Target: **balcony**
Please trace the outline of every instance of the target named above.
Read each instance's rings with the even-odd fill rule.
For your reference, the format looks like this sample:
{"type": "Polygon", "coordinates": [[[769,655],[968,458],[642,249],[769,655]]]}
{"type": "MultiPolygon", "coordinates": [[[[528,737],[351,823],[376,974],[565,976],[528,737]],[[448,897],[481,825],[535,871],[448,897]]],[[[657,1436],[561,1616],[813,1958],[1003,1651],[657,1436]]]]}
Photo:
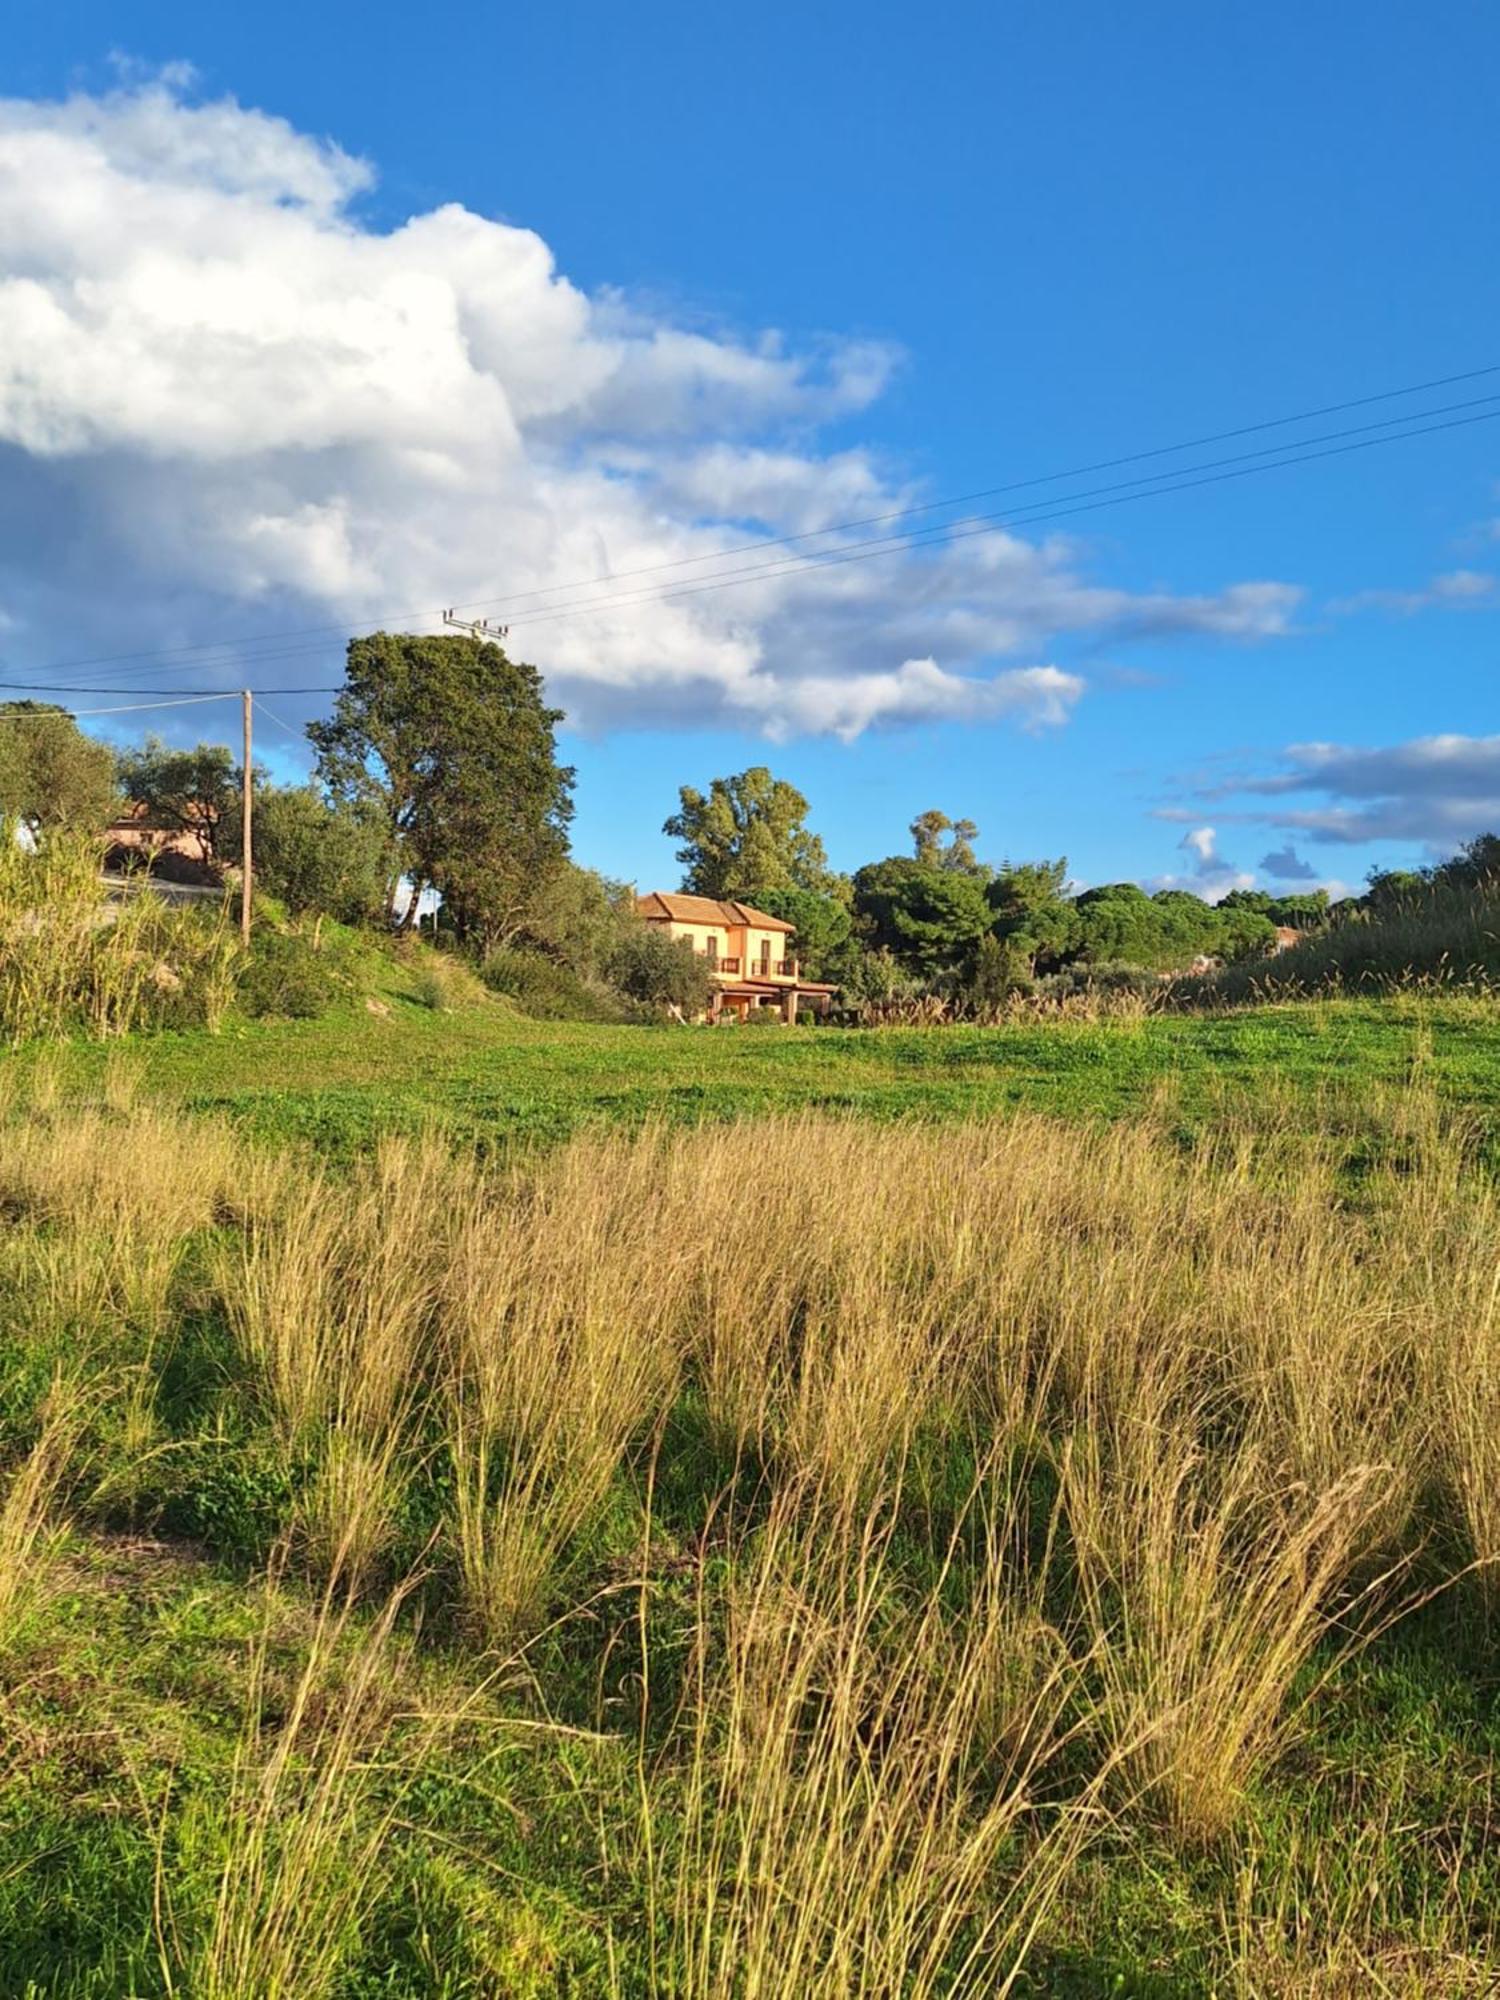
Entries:
{"type": "Polygon", "coordinates": [[[746,978],[759,981],[796,980],[800,974],[800,963],[794,958],[754,958],[746,962],[738,955],[708,957],[708,970],[712,976],[725,979],[746,978]]]}

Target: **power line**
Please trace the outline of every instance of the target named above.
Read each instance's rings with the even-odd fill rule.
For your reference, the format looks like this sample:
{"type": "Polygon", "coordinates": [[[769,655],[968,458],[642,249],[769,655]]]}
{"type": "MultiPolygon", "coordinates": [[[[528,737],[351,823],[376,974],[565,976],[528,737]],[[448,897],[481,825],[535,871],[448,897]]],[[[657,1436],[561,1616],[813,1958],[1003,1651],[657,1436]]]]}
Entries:
{"type": "MultiPolygon", "coordinates": [[[[1065,480],[1260,433],[1378,403],[1500,373],[1500,363],[1481,368],[1336,403],[1290,415],[1268,419],[1168,445],[1163,445],[1045,474],[788,535],[767,538],[723,550],[607,574],[592,581],[616,582],[709,561],[854,531],[1065,480]]],[[[501,597],[467,601],[467,608],[498,605],[587,585],[553,585],[501,597]]],[[[1393,424],[1407,420],[1399,417],[1387,421],[1393,424]]],[[[1493,396],[1473,400],[1494,401],[1493,396]]]]}
{"type": "Polygon", "coordinates": [[[1031,526],[1137,500],[1170,494],[1484,422],[1500,419],[1500,408],[1440,423],[1275,459],[1269,463],[1233,465],[1232,469],[1206,472],[1206,476],[1148,485],[1138,481],[1123,482],[1125,490],[1103,489],[1107,497],[1090,499],[1067,495],[1070,504],[1008,516],[990,516],[896,537],[885,537],[775,563],[750,567],[658,592],[643,592],[567,605],[511,619],[514,629],[525,629],[586,613],[676,600],[753,581],[762,581],[875,559],[886,554],[956,543],[1007,528],[1031,526]]]}
{"type": "Polygon", "coordinates": [[[268,720],[290,737],[300,742],[305,742],[305,732],[287,723],[267,706],[260,696],[252,691],[252,697],[255,708],[268,720]]]}
{"type": "MultiPolygon", "coordinates": [[[[1499,395],[1424,411],[1373,425],[1355,426],[1296,443],[1326,443],[1329,448],[1311,451],[1283,446],[1206,461],[1194,466],[1061,496],[1063,504],[940,524],[908,534],[875,538],[760,565],[744,566],[665,590],[631,592],[547,608],[514,621],[518,627],[531,627],[589,613],[672,601],[760,580],[771,580],[874,559],[882,555],[949,545],[1009,528],[1023,528],[1145,498],[1166,495],[1498,419],[1500,409],[1487,409],[1435,423],[1417,423],[1418,418],[1440,415],[1445,408],[1473,411],[1474,403],[1500,403],[1499,395]],[[1373,429],[1386,434],[1372,437],[1355,435],[1373,429]],[[1200,475],[1183,479],[1182,471],[1200,475]],[[1392,421],[1406,427],[1392,430],[1392,421]]],[[[104,693],[118,690],[69,684],[10,682],[0,687],[59,693],[104,693]]],[[[275,695],[318,695],[339,692],[339,684],[265,689],[275,695]]],[[[310,648],[294,646],[258,656],[262,665],[305,656],[310,648]]]]}
{"type": "MultiPolygon", "coordinates": [[[[173,699],[135,702],[109,707],[79,710],[67,709],[64,714],[71,718],[129,713],[150,709],[191,705],[221,699],[238,698],[240,690],[223,690],[182,695],[173,690],[173,699]]],[[[44,719],[50,712],[65,720],[62,708],[35,707],[25,709],[0,703],[0,721],[17,722],[44,719]]],[[[123,692],[151,694],[152,690],[72,690],[64,688],[47,688],[48,692],[123,692]]],[[[0,690],[16,687],[30,688],[41,691],[37,684],[0,683],[0,690]]]]}
{"type": "MultiPolygon", "coordinates": [[[[464,603],[469,608],[501,605],[679,570],[774,548],[784,548],[968,504],[980,500],[1166,456],[1482,378],[1500,373],[1500,362],[1199,436],[1049,473],[784,536],[775,536],[659,563],[464,603]]],[[[347,620],[247,636],[239,641],[211,641],[48,663],[36,670],[52,673],[94,667],[126,666],[137,661],[182,659],[181,667],[163,666],[163,672],[185,672],[212,663],[202,655],[242,658],[250,648],[281,648],[286,641],[348,633],[347,620]]],[[[438,615],[429,607],[377,613],[372,622],[438,615]]],[[[266,650],[258,655],[262,662],[304,656],[317,648],[295,648],[289,651],[266,650]]],[[[562,606],[540,606],[528,624],[562,606]]],[[[826,551],[827,557],[842,557],[843,551],[826,551]]],[[[312,689],[279,692],[323,692],[312,689]]]]}
{"type": "MultiPolygon", "coordinates": [[[[1500,409],[1489,409],[1413,427],[1414,418],[1438,414],[1437,410],[1412,413],[1406,428],[1395,432],[1387,425],[1350,427],[1358,433],[1376,427],[1386,434],[1333,443],[1317,451],[1273,449],[1281,454],[1273,457],[1262,450],[1181,469],[1204,476],[1150,475],[1151,484],[1137,479],[1064,497],[1065,505],[936,526],[910,535],[874,538],[868,542],[731,571],[664,591],[631,593],[547,610],[513,621],[526,628],[585,613],[676,600],[743,584],[866,561],[910,549],[950,545],[1010,527],[1024,527],[1160,495],[1166,495],[1500,419],[1500,409]]],[[[63,693],[101,693],[116,692],[175,694],[176,690],[113,689],[39,683],[0,683],[0,689],[63,693]]],[[[295,688],[278,686],[263,692],[280,696],[338,693],[342,683],[295,688]]],[[[202,691],[187,699],[219,699],[234,690],[202,691]]],[[[1326,434],[1326,438],[1349,440],[1349,430],[1326,434]]],[[[291,648],[278,657],[293,658],[303,649],[291,648]]],[[[1500,396],[1475,400],[1494,403],[1500,396]]]]}
{"type": "MultiPolygon", "coordinates": [[[[109,687],[85,687],[72,684],[30,683],[0,680],[0,692],[7,691],[100,694],[123,692],[134,694],[167,696],[174,697],[146,705],[167,707],[217,699],[238,698],[243,689],[199,690],[184,694],[181,689],[160,689],[109,687]]],[[[343,683],[302,687],[278,687],[263,691],[277,695],[311,695],[340,692],[343,683]]],[[[89,713],[117,712],[110,710],[94,710],[89,713]]]]}

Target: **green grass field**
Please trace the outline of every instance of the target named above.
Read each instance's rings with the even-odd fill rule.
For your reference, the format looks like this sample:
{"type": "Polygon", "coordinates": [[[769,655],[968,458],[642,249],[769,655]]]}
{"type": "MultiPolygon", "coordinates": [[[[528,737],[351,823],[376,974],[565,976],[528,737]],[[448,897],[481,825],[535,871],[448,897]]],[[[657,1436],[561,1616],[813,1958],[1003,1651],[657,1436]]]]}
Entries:
{"type": "MultiPolygon", "coordinates": [[[[436,1015],[393,987],[384,997],[388,1015],[343,1011],[320,1020],[228,1025],[222,1033],[161,1034],[128,1044],[147,1093],[192,1110],[225,1114],[264,1138],[308,1140],[332,1155],[349,1155],[381,1133],[438,1128],[457,1143],[495,1152],[529,1141],[554,1141],[591,1126],[659,1120],[693,1122],[812,1110],[871,1118],[972,1119],[1023,1107],[1070,1118],[1117,1117],[1164,1100],[1189,1123],[1269,1099],[1359,1098],[1426,1076],[1445,1101],[1488,1121],[1500,1105],[1500,1022],[1493,1003],[1468,999],[1307,1003],[1233,1014],[1156,1016],[1137,1021],[904,1031],[617,1028],[531,1021],[500,1005],[436,1015]]],[[[18,1072],[57,1062],[69,1088],[90,1088],[121,1055],[117,1046],[93,1043],[0,1058],[18,1072]]]]}
{"type": "Polygon", "coordinates": [[[1500,1042],[1488,1003],[1425,997],[1105,1023],[922,1031],[628,1029],[531,1022],[499,1004],[440,1014],[412,1002],[393,971],[379,1012],[20,1050],[0,1058],[0,1989],[31,2000],[957,2000],[1009,1992],[1035,2000],[1477,2000],[1500,1989],[1500,1498],[1500,1042]]]}

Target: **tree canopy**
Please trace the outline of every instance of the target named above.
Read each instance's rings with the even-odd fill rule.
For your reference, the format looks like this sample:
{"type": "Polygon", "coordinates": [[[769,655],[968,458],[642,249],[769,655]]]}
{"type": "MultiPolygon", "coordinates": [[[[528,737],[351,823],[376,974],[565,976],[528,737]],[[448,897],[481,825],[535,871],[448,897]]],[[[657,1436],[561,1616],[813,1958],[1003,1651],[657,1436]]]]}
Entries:
{"type": "Polygon", "coordinates": [[[483,946],[507,939],[523,926],[538,881],[566,855],[574,772],[557,762],[554,731],[563,713],[546,705],[537,668],[509,658],[500,646],[464,635],[375,634],[349,643],[344,685],[330,719],[310,724],[308,735],[318,753],[317,774],[332,798],[378,811],[413,888],[436,887],[455,930],[483,946]]]}
{"type": "Polygon", "coordinates": [[[918,815],[910,825],[916,861],[926,866],[942,867],[966,873],[988,875],[989,870],[975,858],[974,844],[980,831],[974,821],[966,819],[953,820],[939,810],[929,810],[918,815]],[[943,834],[950,836],[945,844],[943,834]]]}
{"type": "MultiPolygon", "coordinates": [[[[389,909],[395,860],[385,825],[370,807],[332,802],[311,785],[275,786],[257,772],[254,794],[253,847],[257,886],[282,901],[291,912],[320,911],[348,924],[375,919],[389,909]]],[[[220,825],[220,842],[227,855],[241,852],[241,803],[237,789],[227,803],[220,825]]]]}
{"type": "Polygon", "coordinates": [[[734,897],[763,902],[769,891],[783,889],[826,890],[831,881],[823,842],[804,826],[809,802],[792,784],[775,778],[765,766],[753,766],[736,775],[712,780],[707,796],[688,785],[679,788],[680,809],[666,820],[662,831],[681,842],[676,857],[684,869],[684,888],[689,892],[717,898],[734,897]]]}
{"type": "Polygon", "coordinates": [[[902,963],[927,975],[955,968],[971,953],[992,923],[983,880],[968,873],[899,856],[861,868],[853,878],[854,908],[868,944],[889,951],[902,963]]]}
{"type": "Polygon", "coordinates": [[[192,749],[172,747],[159,737],[149,734],[140,748],[121,752],[118,761],[119,784],[127,798],[146,807],[155,824],[189,835],[197,842],[204,864],[238,857],[238,843],[233,854],[221,853],[220,830],[227,812],[231,810],[242,778],[229,749],[223,745],[200,743],[192,749]]]}
{"type": "Polygon", "coordinates": [[[1028,977],[1041,966],[1056,967],[1078,949],[1082,928],[1074,903],[1063,894],[1067,878],[1067,861],[1063,859],[1017,864],[1005,862],[987,885],[987,899],[993,914],[993,933],[1009,947],[1008,967],[1012,973],[1022,968],[1028,977]]]}
{"type": "Polygon", "coordinates": [[[812,979],[841,983],[850,976],[858,949],[854,933],[854,920],[848,896],[848,884],[843,884],[844,894],[824,894],[800,888],[773,889],[761,893],[759,904],[768,913],[794,925],[794,950],[804,972],[812,979]]]}
{"type": "Polygon", "coordinates": [[[84,735],[71,713],[58,705],[21,701],[0,704],[0,817],[18,819],[36,833],[53,826],[102,831],[119,805],[114,756],[109,747],[84,735]]]}

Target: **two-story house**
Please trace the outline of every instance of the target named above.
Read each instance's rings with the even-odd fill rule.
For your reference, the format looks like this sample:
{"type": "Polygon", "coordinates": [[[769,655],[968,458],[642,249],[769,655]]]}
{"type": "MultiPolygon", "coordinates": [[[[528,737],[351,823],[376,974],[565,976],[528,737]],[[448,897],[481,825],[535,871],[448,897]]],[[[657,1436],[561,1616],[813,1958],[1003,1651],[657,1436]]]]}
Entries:
{"type": "Polygon", "coordinates": [[[794,926],[744,903],[680,893],[655,892],[637,899],[637,910],[644,920],[691,942],[694,949],[706,958],[714,989],[709,1016],[716,1021],[731,1012],[743,1020],[754,1008],[777,1008],[786,1022],[794,1022],[800,1009],[827,1014],[835,987],[805,977],[789,948],[794,926]]]}

